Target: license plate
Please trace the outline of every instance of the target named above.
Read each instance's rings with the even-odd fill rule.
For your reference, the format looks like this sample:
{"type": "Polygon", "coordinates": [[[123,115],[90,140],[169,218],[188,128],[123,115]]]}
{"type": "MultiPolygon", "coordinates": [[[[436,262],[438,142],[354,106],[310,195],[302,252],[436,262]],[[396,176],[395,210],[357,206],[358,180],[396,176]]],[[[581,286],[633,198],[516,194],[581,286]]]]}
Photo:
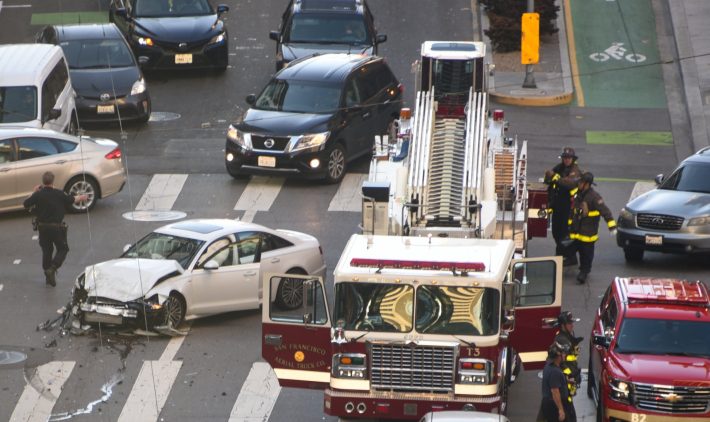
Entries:
{"type": "Polygon", "coordinates": [[[645,243],[648,245],[662,245],[663,243],[663,236],[661,235],[646,235],[645,238],[645,243]]]}
{"type": "Polygon", "coordinates": [[[108,105],[98,105],[97,108],[97,113],[100,114],[111,114],[115,113],[115,106],[112,104],[108,105]]]}
{"type": "Polygon", "coordinates": [[[175,57],[175,64],[191,64],[192,62],[192,54],[176,54],[175,57]]]}
{"type": "Polygon", "coordinates": [[[85,312],[84,315],[84,321],[92,323],[100,323],[116,325],[122,325],[123,321],[121,316],[103,314],[95,312],[85,312]]]}
{"type": "Polygon", "coordinates": [[[275,157],[267,156],[259,156],[258,159],[258,166],[265,167],[275,167],[276,165],[276,159],[275,157]]]}

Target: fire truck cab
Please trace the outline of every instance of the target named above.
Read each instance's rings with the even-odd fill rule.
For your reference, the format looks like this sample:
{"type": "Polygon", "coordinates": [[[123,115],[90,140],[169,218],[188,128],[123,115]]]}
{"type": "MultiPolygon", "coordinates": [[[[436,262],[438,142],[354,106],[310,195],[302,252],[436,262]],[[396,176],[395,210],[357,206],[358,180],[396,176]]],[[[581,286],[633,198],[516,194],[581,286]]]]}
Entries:
{"type": "Polygon", "coordinates": [[[475,410],[505,414],[508,387],[523,364],[526,369],[541,368],[555,333],[552,323],[561,310],[562,258],[554,257],[514,259],[515,243],[509,239],[486,239],[364,235],[351,236],[336,266],[332,282],[326,283],[320,277],[269,274],[263,279],[265,296],[278,277],[301,278],[304,298],[302,307],[288,310],[265,302],[262,317],[262,356],[272,367],[282,386],[324,389],[324,413],[344,418],[418,419],[432,410],[475,410]]]}

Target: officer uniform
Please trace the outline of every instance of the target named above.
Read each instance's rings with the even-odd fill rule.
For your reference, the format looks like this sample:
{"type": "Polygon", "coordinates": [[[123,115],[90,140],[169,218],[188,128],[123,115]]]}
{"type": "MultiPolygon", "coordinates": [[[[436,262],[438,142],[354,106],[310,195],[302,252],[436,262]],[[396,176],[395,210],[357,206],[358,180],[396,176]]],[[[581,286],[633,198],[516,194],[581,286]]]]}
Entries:
{"type": "MultiPolygon", "coordinates": [[[[569,324],[579,321],[579,318],[574,318],[571,312],[565,311],[559,315],[556,325],[560,328],[555,337],[555,343],[559,345],[564,352],[564,357],[560,366],[566,377],[570,403],[572,402],[572,398],[576,396],[577,390],[581,382],[581,370],[579,367],[578,360],[580,353],[580,349],[579,345],[584,337],[576,337],[569,324]]],[[[576,419],[576,414],[572,413],[570,417],[576,419]]],[[[575,411],[572,405],[570,410],[575,411]]]]}
{"type": "Polygon", "coordinates": [[[554,343],[548,351],[548,359],[542,373],[542,400],[537,419],[538,421],[555,422],[559,422],[559,410],[557,404],[554,400],[553,390],[559,391],[561,404],[565,414],[564,422],[576,422],[575,412],[568,392],[566,378],[560,366],[556,363],[556,359],[564,355],[560,346],[554,343]]]}
{"type": "Polygon", "coordinates": [[[44,270],[47,284],[56,285],[55,277],[56,271],[63,263],[69,250],[67,239],[67,226],[63,221],[66,208],[75,202],[74,198],[61,190],[45,185],[24,201],[24,207],[33,211],[37,220],[37,228],[39,235],[39,243],[42,250],[42,266],[44,270]],[[56,247],[56,255],[53,255],[56,247]]]}
{"type": "Polygon", "coordinates": [[[576,162],[578,157],[575,154],[575,150],[569,147],[565,147],[560,156],[562,161],[550,170],[546,170],[544,181],[548,186],[548,198],[549,204],[548,213],[551,213],[551,226],[552,234],[556,244],[556,250],[555,254],[565,256],[566,265],[576,265],[576,256],[567,258],[568,253],[563,241],[569,239],[569,219],[571,207],[571,199],[576,191],[578,181],[582,173],[576,162]],[[571,161],[566,166],[566,158],[571,158],[571,161]]]}
{"type": "Polygon", "coordinates": [[[594,177],[592,173],[586,172],[582,176],[579,182],[579,188],[574,197],[572,213],[570,224],[570,237],[574,242],[573,246],[575,253],[579,253],[580,271],[576,279],[581,283],[585,283],[591,268],[594,256],[595,243],[598,239],[598,230],[600,217],[604,219],[613,236],[616,232],[616,223],[610,210],[606,205],[600,195],[592,188],[594,177]]]}

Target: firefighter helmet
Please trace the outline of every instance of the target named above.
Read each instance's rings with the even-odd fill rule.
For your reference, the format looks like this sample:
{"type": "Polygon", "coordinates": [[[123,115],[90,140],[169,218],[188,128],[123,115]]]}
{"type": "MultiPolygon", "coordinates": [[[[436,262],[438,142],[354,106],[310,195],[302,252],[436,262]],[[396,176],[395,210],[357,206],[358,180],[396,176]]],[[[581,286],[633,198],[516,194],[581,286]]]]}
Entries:
{"type": "Polygon", "coordinates": [[[561,153],[559,158],[573,158],[573,160],[577,160],[578,158],[575,153],[574,149],[570,147],[564,147],[562,153],[561,153]]]}
{"type": "Polygon", "coordinates": [[[558,326],[559,325],[577,322],[581,319],[575,318],[571,312],[569,311],[564,311],[562,312],[561,312],[557,319],[558,326]]]}

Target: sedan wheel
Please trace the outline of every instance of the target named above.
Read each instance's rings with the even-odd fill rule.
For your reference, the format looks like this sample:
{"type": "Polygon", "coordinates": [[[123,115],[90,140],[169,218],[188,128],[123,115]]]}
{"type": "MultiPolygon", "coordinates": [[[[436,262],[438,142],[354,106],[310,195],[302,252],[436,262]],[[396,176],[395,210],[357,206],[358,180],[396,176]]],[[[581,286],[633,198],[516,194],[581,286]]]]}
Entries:
{"type": "Polygon", "coordinates": [[[165,325],[171,328],[176,328],[180,326],[184,319],[185,313],[185,303],[180,297],[175,294],[171,294],[167,300],[163,304],[165,319],[165,325]]]}
{"type": "Polygon", "coordinates": [[[83,195],[87,195],[87,200],[72,204],[71,207],[71,211],[76,213],[85,212],[93,208],[97,200],[98,189],[95,181],[89,177],[81,176],[77,176],[70,180],[65,190],[66,193],[72,196],[83,195]]]}
{"type": "Polygon", "coordinates": [[[326,178],[326,182],[331,184],[338,183],[343,178],[346,167],[345,151],[341,144],[336,144],[330,152],[328,156],[326,178]]]}
{"type": "Polygon", "coordinates": [[[301,307],[303,303],[303,280],[299,279],[283,278],[278,287],[275,300],[278,307],[285,310],[292,310],[301,307]]]}

